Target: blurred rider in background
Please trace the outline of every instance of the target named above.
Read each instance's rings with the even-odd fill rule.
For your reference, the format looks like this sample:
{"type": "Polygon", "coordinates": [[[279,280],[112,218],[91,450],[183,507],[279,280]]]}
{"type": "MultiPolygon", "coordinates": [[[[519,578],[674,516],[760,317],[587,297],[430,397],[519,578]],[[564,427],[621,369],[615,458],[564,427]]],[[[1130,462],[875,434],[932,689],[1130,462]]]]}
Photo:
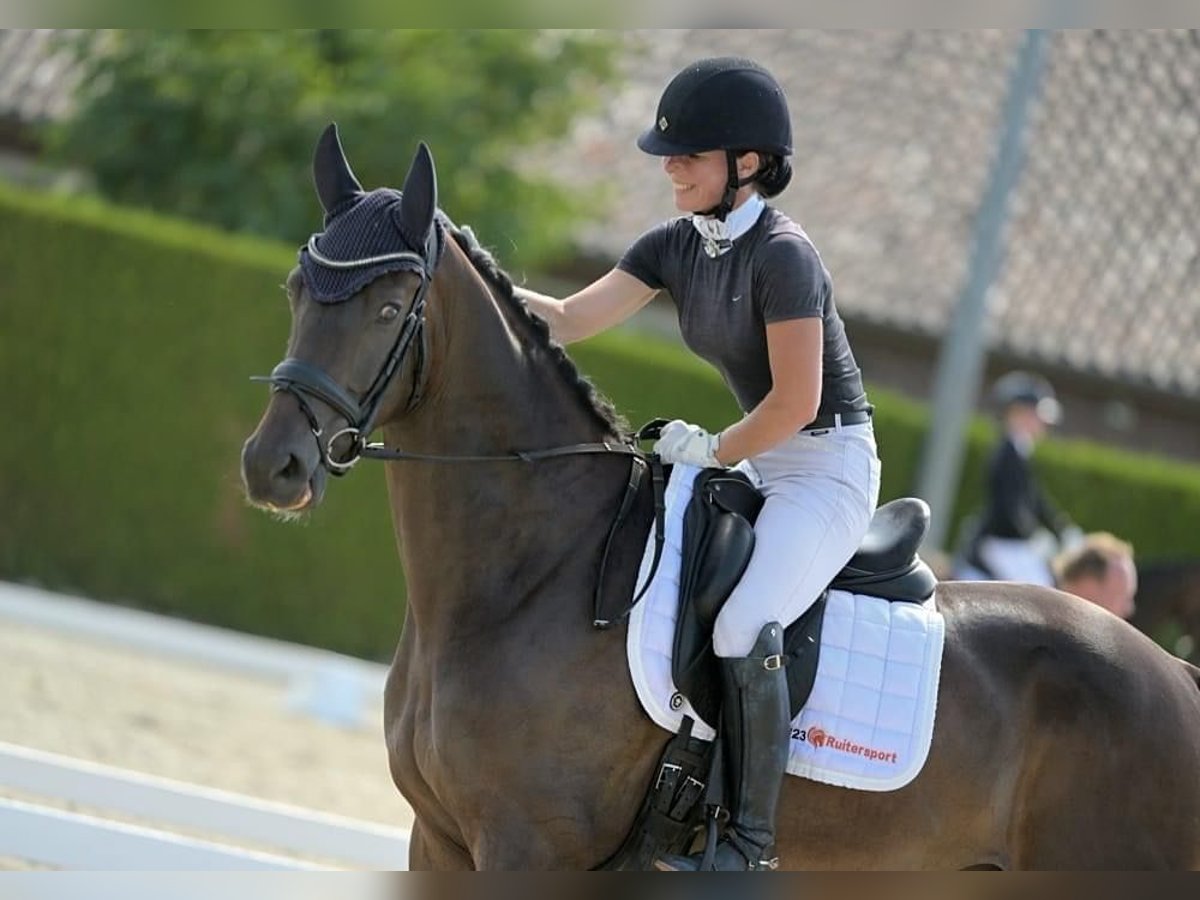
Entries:
{"type": "Polygon", "coordinates": [[[1049,563],[1056,550],[1072,548],[1082,542],[1082,532],[1042,489],[1030,460],[1037,442],[1061,417],[1061,407],[1050,384],[1040,375],[1015,370],[999,378],[993,388],[992,397],[1003,431],[987,465],[984,509],[968,531],[955,577],[968,580],[1005,580],[1052,586],[1056,583],[1049,563]]]}

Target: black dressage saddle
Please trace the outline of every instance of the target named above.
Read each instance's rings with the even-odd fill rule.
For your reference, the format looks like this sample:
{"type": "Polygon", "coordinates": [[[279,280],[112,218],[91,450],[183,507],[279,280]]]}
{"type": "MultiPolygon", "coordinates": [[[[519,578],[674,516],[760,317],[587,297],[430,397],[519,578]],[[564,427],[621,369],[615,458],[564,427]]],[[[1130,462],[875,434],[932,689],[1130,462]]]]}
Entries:
{"type": "MultiPolygon", "coordinates": [[[[737,471],[712,468],[698,473],[684,519],[679,610],[674,641],[672,667],[674,684],[703,720],[716,724],[721,696],[712,638],[713,622],[745,571],[754,548],[754,523],[765,499],[748,477],[737,471]]],[[[918,554],[918,548],[929,527],[930,507],[920,498],[899,498],[880,506],[859,549],[827,588],[904,602],[923,602],[933,595],[937,578],[918,554]]],[[[793,717],[807,700],[815,679],[827,589],[807,612],[785,630],[785,652],[793,717]]]]}

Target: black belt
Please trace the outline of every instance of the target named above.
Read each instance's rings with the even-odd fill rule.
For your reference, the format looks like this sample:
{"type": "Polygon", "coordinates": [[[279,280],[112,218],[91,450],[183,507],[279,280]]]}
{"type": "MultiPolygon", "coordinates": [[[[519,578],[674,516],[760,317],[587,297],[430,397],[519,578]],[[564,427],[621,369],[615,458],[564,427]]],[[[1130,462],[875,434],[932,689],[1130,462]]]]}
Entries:
{"type": "Polygon", "coordinates": [[[840,426],[847,426],[870,422],[873,414],[873,409],[844,412],[839,414],[831,413],[820,415],[801,430],[805,432],[832,429],[838,427],[840,418],[840,426]]]}

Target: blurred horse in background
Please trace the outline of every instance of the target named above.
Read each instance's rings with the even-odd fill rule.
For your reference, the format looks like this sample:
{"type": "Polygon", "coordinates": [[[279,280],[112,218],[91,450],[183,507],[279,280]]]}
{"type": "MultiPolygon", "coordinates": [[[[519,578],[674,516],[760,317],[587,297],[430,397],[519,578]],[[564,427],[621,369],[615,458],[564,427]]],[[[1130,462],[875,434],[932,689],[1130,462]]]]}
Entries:
{"type": "MultiPolygon", "coordinates": [[[[609,584],[629,598],[654,516],[650,486],[642,484],[623,527],[614,530],[637,452],[624,426],[512,292],[512,283],[473,239],[438,214],[433,159],[422,144],[401,191],[361,190],[331,126],[318,143],[313,173],[327,219],[288,280],[292,318],[286,358],[268,378],[274,390],[261,421],[243,448],[242,475],[251,502],[293,517],[317,508],[331,475],[344,474],[369,449],[365,438],[382,426],[392,517],[408,583],[406,618],[385,690],[385,733],[392,778],[415,812],[409,865],[415,869],[593,869],[614,855],[635,819],[668,736],[641,711],[627,666],[625,627],[594,631],[589,602],[606,557],[609,584]]],[[[1200,868],[1200,671],[1174,658],[1122,621],[1060,592],[1016,584],[947,582],[936,589],[947,635],[932,747],[923,771],[909,785],[891,792],[854,791],[789,776],[780,799],[777,850],[782,868],[1200,868]]],[[[328,564],[318,556],[295,561],[301,567],[328,564]]]]}

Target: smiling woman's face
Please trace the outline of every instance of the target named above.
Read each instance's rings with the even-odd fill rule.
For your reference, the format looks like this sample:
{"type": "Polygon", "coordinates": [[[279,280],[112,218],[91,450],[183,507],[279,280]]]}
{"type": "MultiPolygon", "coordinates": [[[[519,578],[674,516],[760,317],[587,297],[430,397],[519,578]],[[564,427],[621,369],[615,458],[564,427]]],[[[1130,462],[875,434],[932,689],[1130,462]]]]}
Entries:
{"type": "Polygon", "coordinates": [[[727,175],[725,155],[723,151],[715,150],[695,154],[666,156],[663,160],[663,168],[673,185],[675,205],[682,213],[697,213],[720,204],[725,187],[727,175]]]}
{"type": "MultiPolygon", "coordinates": [[[[672,183],[676,208],[685,213],[700,213],[718,206],[723,198],[728,176],[725,150],[713,150],[697,153],[663,157],[663,168],[672,183]]],[[[747,178],[755,173],[759,164],[759,154],[748,151],[737,158],[737,172],[739,178],[747,178]]],[[[746,185],[738,190],[734,205],[738,206],[756,189],[751,185],[746,185]]]]}

